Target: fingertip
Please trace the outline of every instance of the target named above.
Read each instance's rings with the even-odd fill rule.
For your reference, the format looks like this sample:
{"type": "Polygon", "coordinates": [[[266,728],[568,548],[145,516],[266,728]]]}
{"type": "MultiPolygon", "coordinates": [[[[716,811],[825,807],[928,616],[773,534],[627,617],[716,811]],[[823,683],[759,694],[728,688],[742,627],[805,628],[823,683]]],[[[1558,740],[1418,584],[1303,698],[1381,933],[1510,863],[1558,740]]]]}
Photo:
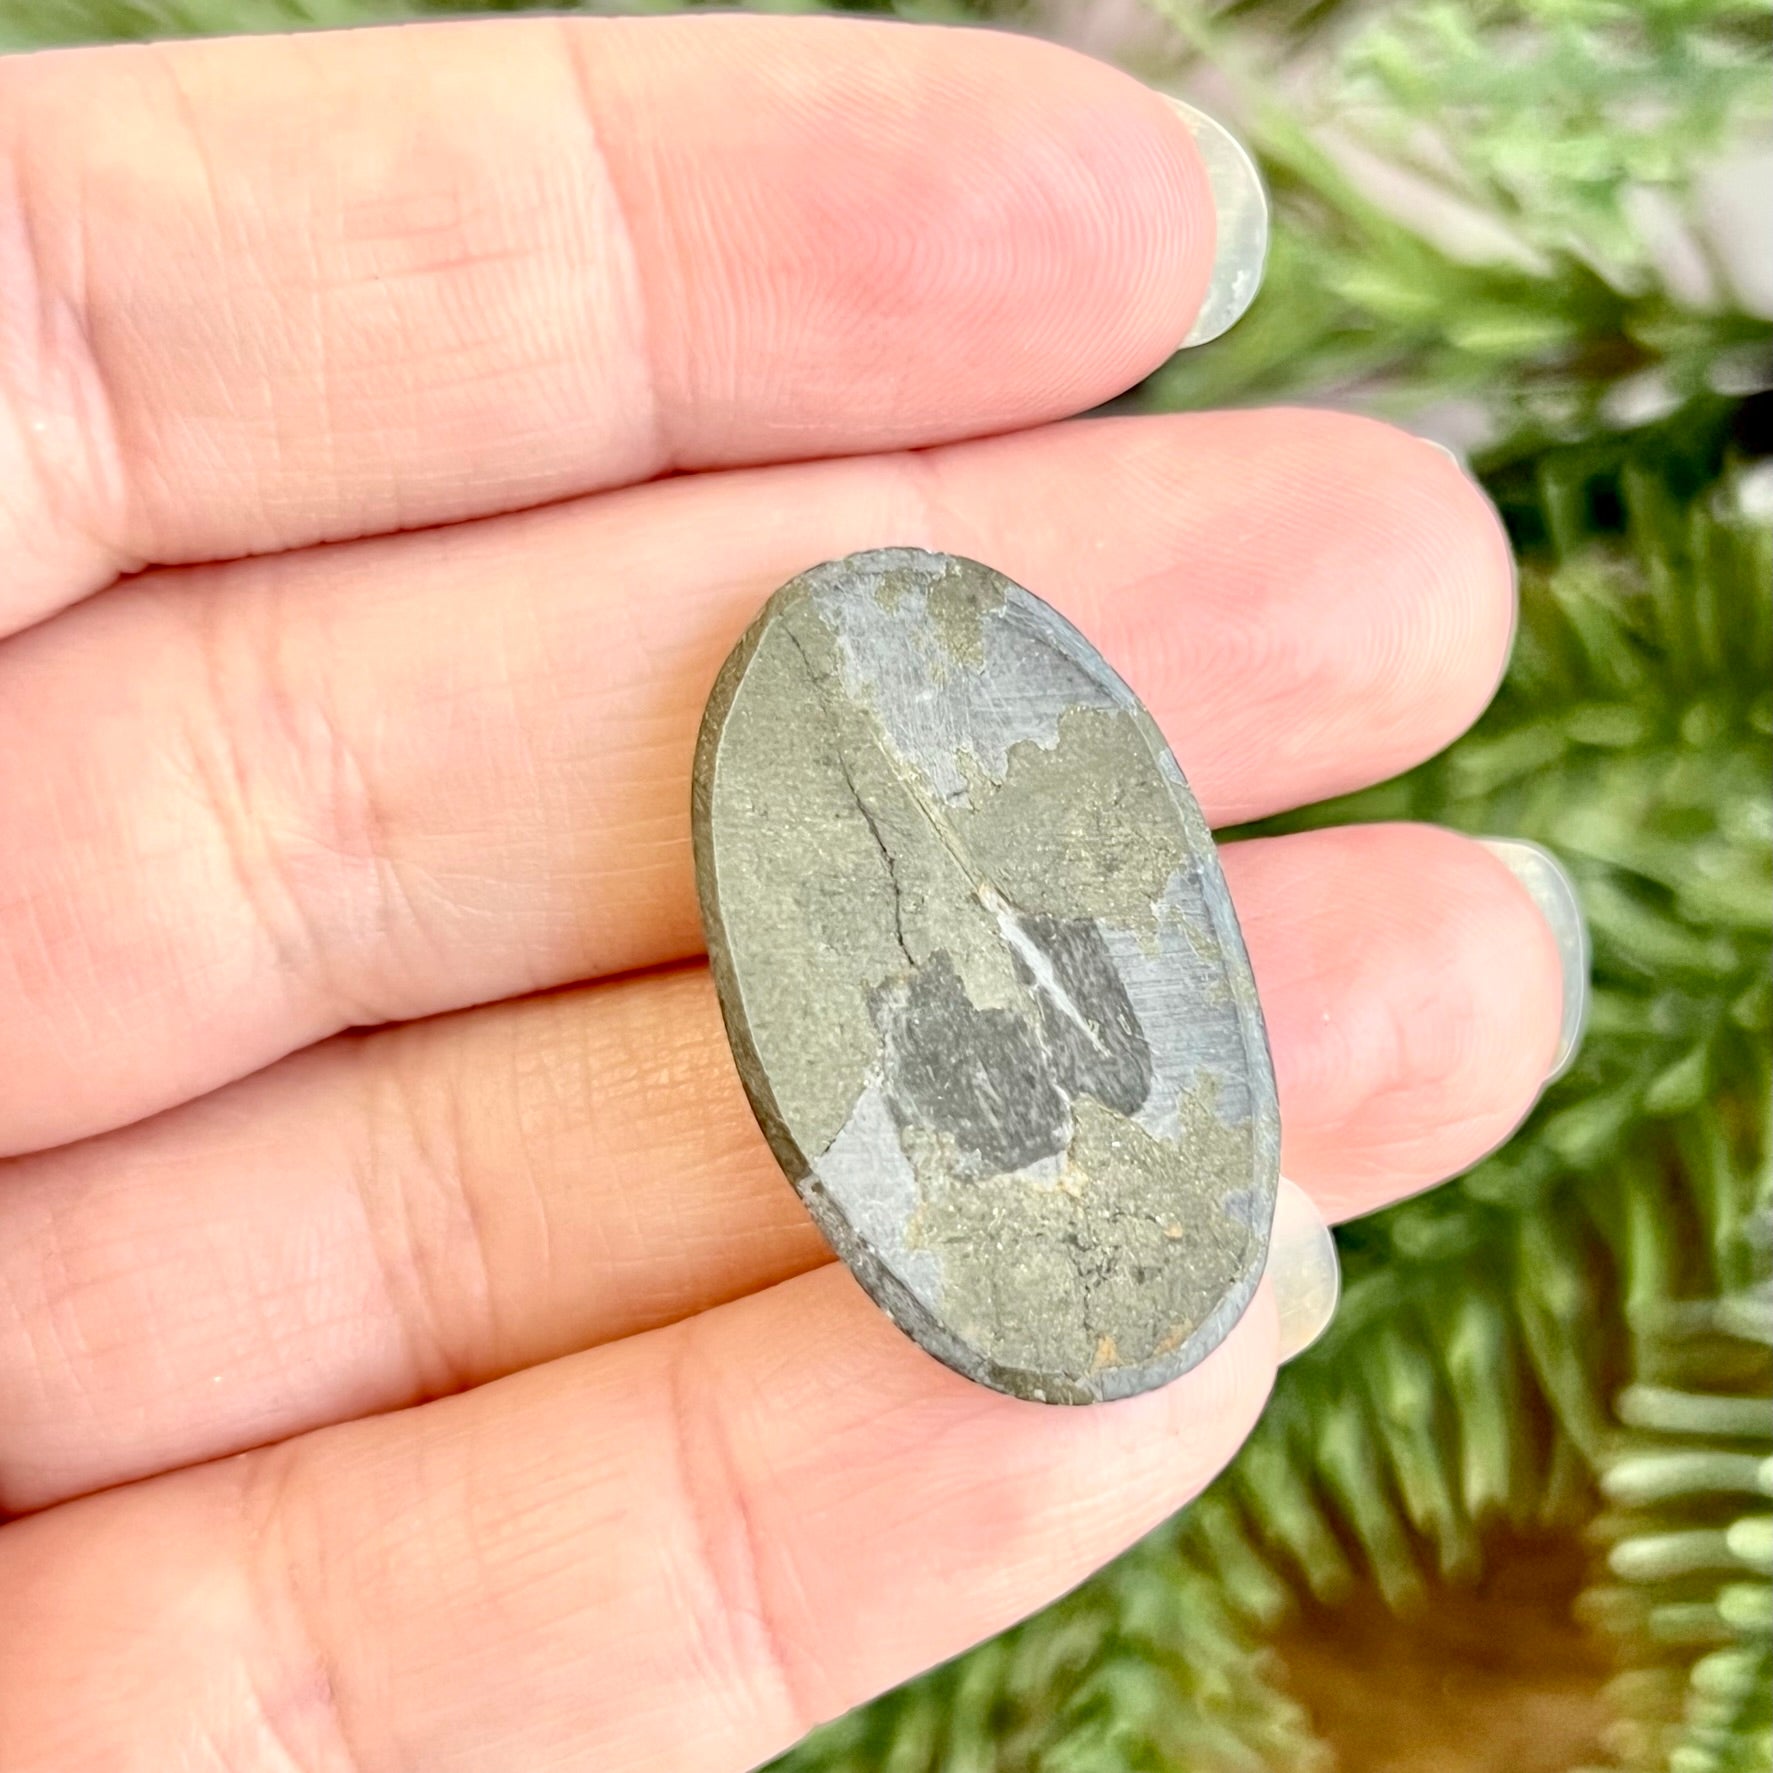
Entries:
{"type": "Polygon", "coordinates": [[[1488,706],[1506,666],[1515,627],[1515,574],[1511,550],[1498,513],[1482,489],[1445,451],[1395,427],[1349,414],[1303,414],[1296,445],[1318,473],[1334,476],[1339,508],[1320,496],[1310,501],[1324,529],[1319,566],[1329,583],[1360,588],[1360,602],[1326,612],[1331,627],[1348,624],[1342,647],[1348,692],[1332,711],[1337,729],[1316,735],[1328,755],[1351,752],[1352,726],[1358,724],[1366,768],[1345,786],[1413,766],[1462,736],[1488,706]],[[1387,756],[1390,770],[1374,770],[1374,753],[1387,756]]]}
{"type": "Polygon", "coordinates": [[[1345,415],[1327,416],[1331,442],[1357,492],[1343,520],[1341,539],[1347,550],[1364,550],[1378,571],[1383,625],[1369,661],[1372,696],[1363,700],[1362,718],[1392,721],[1399,727],[1400,757],[1407,763],[1432,754],[1462,734],[1488,706],[1505,668],[1515,628],[1515,573],[1511,550],[1497,510],[1474,478],[1443,448],[1386,423],[1345,415]]]}
{"type": "Polygon", "coordinates": [[[1574,1060],[1586,1025],[1589,1005],[1590,940],[1585,915],[1574,881],[1555,855],[1544,847],[1519,838],[1478,838],[1475,845],[1503,866],[1518,893],[1511,908],[1519,921],[1524,897],[1532,913],[1520,926],[1519,940],[1525,952],[1538,956],[1531,973],[1538,988],[1531,1001],[1533,1041],[1529,1041],[1529,1052],[1544,1047],[1546,1030],[1555,1029],[1550,1056],[1539,1077],[1540,1089],[1563,1074],[1574,1060]],[[1558,983],[1555,997],[1547,988],[1553,978],[1558,983]],[[1549,942],[1550,964],[1544,953],[1549,942]]]}
{"type": "Polygon", "coordinates": [[[1426,491],[1445,513],[1453,560],[1462,568],[1464,600],[1468,603],[1473,653],[1462,675],[1465,700],[1462,709],[1467,727],[1481,715],[1503,680],[1511,659],[1519,621],[1519,568],[1500,511],[1465,463],[1448,448],[1434,441],[1399,432],[1427,459],[1413,461],[1413,469],[1423,477],[1426,491]]]}
{"type": "Polygon", "coordinates": [[[1333,1219],[1357,1215],[1464,1170],[1505,1139],[1533,1105],[1552,1066],[1566,1010],[1563,973],[1552,929],[1504,861],[1467,836],[1429,826],[1398,824],[1335,828],[1228,847],[1225,860],[1268,1018],[1281,1094],[1285,1168],[1333,1219]]]}
{"type": "MultiPolygon", "coordinates": [[[[1442,452],[1394,426],[1333,411],[1279,408],[1087,421],[1093,458],[1113,462],[1115,506],[1137,507],[1140,523],[1115,548],[1119,578],[1110,591],[1093,584],[1087,555],[1068,580],[1031,576],[1084,625],[1154,712],[1215,824],[1233,824],[1354,790],[1412,767],[1459,737],[1491,700],[1507,658],[1514,627],[1515,577],[1506,535],[1488,497],[1442,452]],[[1236,693],[1208,706],[1202,685],[1236,684],[1236,693]]],[[[1017,535],[1038,535],[1049,558],[1055,511],[1082,527],[1090,518],[1069,513],[1067,488],[1056,480],[1038,501],[1024,497],[1017,535]]]]}
{"type": "Polygon", "coordinates": [[[639,223],[641,259],[733,267],[706,289],[727,306],[746,257],[772,274],[755,292],[770,324],[748,343],[747,362],[710,361],[731,342],[726,318],[667,299],[654,321],[654,346],[666,371],[668,403],[694,412],[688,466],[755,458],[758,416],[780,432],[783,458],[818,446],[803,377],[785,370],[815,350],[843,361],[850,450],[859,413],[876,424],[866,448],[913,446],[1057,418],[1096,405],[1142,380],[1179,346],[1201,307],[1212,270],[1215,230],[1210,178],[1188,127],[1161,96],[1119,70],[1053,43],[986,30],[932,31],[879,20],[777,20],[755,17],[677,21],[679,52],[707,58],[715,34],[746,106],[688,119],[667,160],[704,168],[728,162],[746,174],[744,187],[713,177],[721,201],[699,188],[697,209],[669,218],[663,246],[639,223]],[[709,395],[734,410],[730,441],[709,395]],[[753,217],[740,253],[733,223],[753,217]]]}

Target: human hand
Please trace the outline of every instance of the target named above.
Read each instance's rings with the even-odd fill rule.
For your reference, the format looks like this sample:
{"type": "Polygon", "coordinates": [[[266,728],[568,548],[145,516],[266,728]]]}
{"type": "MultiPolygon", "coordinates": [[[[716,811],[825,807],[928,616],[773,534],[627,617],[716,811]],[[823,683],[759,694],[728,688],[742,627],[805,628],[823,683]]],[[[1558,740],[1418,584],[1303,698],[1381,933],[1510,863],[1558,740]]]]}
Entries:
{"type": "MultiPolygon", "coordinates": [[[[1260,1412],[1277,1353],[1267,1291],[1209,1361],[1159,1393],[1083,1410],[1023,1404],[960,1380],[905,1341],[828,1258],[749,1117],[703,968],[689,856],[688,779],[698,712],[720,658],[770,589],[812,562],[871,545],[916,544],[988,560],[1075,618],[1148,701],[1212,819],[1228,823],[1384,778],[1453,739],[1488,699],[1512,628],[1511,567],[1492,513],[1446,456],[1395,431],[1333,414],[1259,412],[1056,424],[1150,372],[1188,331],[1210,280],[1215,226],[1189,132],[1162,100],[1102,66],[1014,37],[816,20],[484,23],[0,61],[0,1121],[0,1400],[0,1766],[8,1773],[529,1773],[530,1769],[732,1770],[1052,1598],[1198,1491],[1260,1412]]],[[[1506,866],[1468,839],[1399,826],[1248,842],[1224,853],[1275,1048],[1288,1171],[1332,1217],[1365,1211],[1459,1169],[1504,1135],[1534,1099],[1564,1035],[1558,944],[1506,866]]]]}

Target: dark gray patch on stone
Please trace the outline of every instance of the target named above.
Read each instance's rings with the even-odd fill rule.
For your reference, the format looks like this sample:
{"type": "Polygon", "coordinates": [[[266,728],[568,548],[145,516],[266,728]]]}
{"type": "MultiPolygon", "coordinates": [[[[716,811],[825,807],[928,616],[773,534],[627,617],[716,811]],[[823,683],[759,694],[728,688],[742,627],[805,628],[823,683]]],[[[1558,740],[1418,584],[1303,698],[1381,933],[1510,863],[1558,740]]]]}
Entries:
{"type": "Polygon", "coordinates": [[[1138,1112],[1153,1082],[1150,1052],[1101,935],[1094,924],[1033,914],[1018,920],[1059,993],[1047,991],[1020,952],[1011,961],[1036,1011],[1032,1020],[1023,1009],[979,1008],[970,1001],[945,949],[874,995],[871,1007],[885,1044],[886,1099],[899,1127],[925,1130],[951,1139],[959,1173],[972,1177],[1016,1171],[1063,1154],[1071,1139],[1071,1101],[1083,1094],[1127,1116],[1138,1112]],[[1059,1010],[1061,1002],[1088,1007],[1081,1021],[1059,1010]]]}
{"type": "Polygon", "coordinates": [[[876,994],[876,1014],[885,1042],[887,1100],[898,1126],[946,1136],[953,1143],[960,1173],[973,1177],[1017,1170],[1062,1153],[1067,1142],[1070,1120],[1067,1095],[1061,1091],[1038,1024],[1025,1015],[1003,1009],[977,1008],[968,1000],[946,951],[939,951],[906,982],[876,994]]]}
{"type": "Polygon", "coordinates": [[[715,977],[741,1077],[766,1135],[826,1236],[874,1298],[925,1348],[964,1374],[1022,1397],[1078,1403],[1129,1395],[1185,1372],[1221,1340],[1245,1307],[1262,1269],[1277,1177],[1279,1115],[1254,986],[1205,822],[1151,719],[1086,640],[1043,603],[977,563],[896,548],[817,567],[776,594],[728,659],[710,698],[696,759],[694,813],[698,883],[715,977]]]}
{"type": "Polygon", "coordinates": [[[1067,1100],[1084,1094],[1125,1115],[1135,1115],[1146,1101],[1154,1078],[1150,1049],[1100,927],[1094,922],[1029,912],[1018,919],[1032,946],[1045,955],[1062,996],[1040,989],[1026,959],[1019,952],[1013,957],[1017,972],[1037,1003],[1043,1050],[1057,1086],[1067,1100]],[[1084,1021],[1075,1020],[1058,1007],[1065,998],[1083,1010],[1084,1021]]]}

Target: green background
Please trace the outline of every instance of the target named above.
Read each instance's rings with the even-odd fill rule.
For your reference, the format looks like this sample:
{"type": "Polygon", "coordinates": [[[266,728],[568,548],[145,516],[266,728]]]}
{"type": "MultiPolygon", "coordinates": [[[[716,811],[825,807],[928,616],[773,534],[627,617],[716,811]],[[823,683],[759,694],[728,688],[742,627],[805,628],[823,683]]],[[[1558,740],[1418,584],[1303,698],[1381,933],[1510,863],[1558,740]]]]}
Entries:
{"type": "MultiPolygon", "coordinates": [[[[1276,235],[1265,293],[1232,335],[1169,365],[1122,404],[1147,409],[1292,399],[1357,407],[1413,423],[1462,446],[1508,520],[1522,560],[1522,621],[1510,675],[1473,734],[1403,780],[1270,827],[1405,816],[1549,844],[1576,874],[1595,940],[1595,1005],[1583,1054],[1513,1142],[1453,1186],[1342,1229],[1346,1298],[1327,1338],[1285,1372],[1269,1413],[1234,1467],[1200,1502],[1081,1590],[1018,1629],[826,1729],[783,1761],[790,1773],[1226,1773],[1246,1769],[1670,1769],[1675,1773],[1764,1773],[1773,1766],[1773,1290],[1773,1208],[1766,1143],[1772,915],[1773,331],[1720,205],[1718,179],[1768,127],[1770,14],[1763,0],[1241,0],[1185,9],[1169,0],[1049,0],[1039,7],[904,5],[900,15],[1079,35],[1148,79],[1201,94],[1257,148],[1276,200],[1276,235]]],[[[0,46],[349,23],[426,11],[390,0],[0,0],[0,46]]]]}

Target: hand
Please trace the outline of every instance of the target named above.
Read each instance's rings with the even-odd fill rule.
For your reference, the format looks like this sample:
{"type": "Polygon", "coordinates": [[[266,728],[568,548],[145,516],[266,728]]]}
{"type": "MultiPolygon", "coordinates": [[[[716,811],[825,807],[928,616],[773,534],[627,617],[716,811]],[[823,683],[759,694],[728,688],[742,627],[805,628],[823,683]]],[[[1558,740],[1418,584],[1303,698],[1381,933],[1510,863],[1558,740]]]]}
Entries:
{"type": "MultiPolygon", "coordinates": [[[[1446,744],[1489,697],[1511,633],[1511,567],[1490,509],[1444,455],[1402,434],[1335,414],[1252,412],[1059,424],[1150,372],[1188,331],[1208,283],[1216,229],[1191,135],[1163,101],[1109,69],[1015,37],[849,23],[713,19],[494,23],[36,57],[0,63],[0,1003],[0,1323],[0,1765],[9,1773],[409,1773],[736,1769],[1057,1595],[1200,1489],[1261,1410],[1277,1348],[1267,1293],[1213,1358],[1167,1390],[1111,1407],[1043,1409],[970,1386],[905,1342],[826,1254],[751,1123],[701,965],[686,816],[694,726],[718,661],[770,589],[809,563],[868,545],[921,544],[987,560],[1064,608],[1145,696],[1214,820],[1230,822],[1381,779],[1446,744]]],[[[1563,987],[1552,933],[1496,857],[1452,834],[1397,826],[1238,844],[1225,858],[1271,1025],[1290,1174],[1333,1216],[1365,1211],[1465,1166],[1522,1116],[1554,1061],[1563,987]]]]}

